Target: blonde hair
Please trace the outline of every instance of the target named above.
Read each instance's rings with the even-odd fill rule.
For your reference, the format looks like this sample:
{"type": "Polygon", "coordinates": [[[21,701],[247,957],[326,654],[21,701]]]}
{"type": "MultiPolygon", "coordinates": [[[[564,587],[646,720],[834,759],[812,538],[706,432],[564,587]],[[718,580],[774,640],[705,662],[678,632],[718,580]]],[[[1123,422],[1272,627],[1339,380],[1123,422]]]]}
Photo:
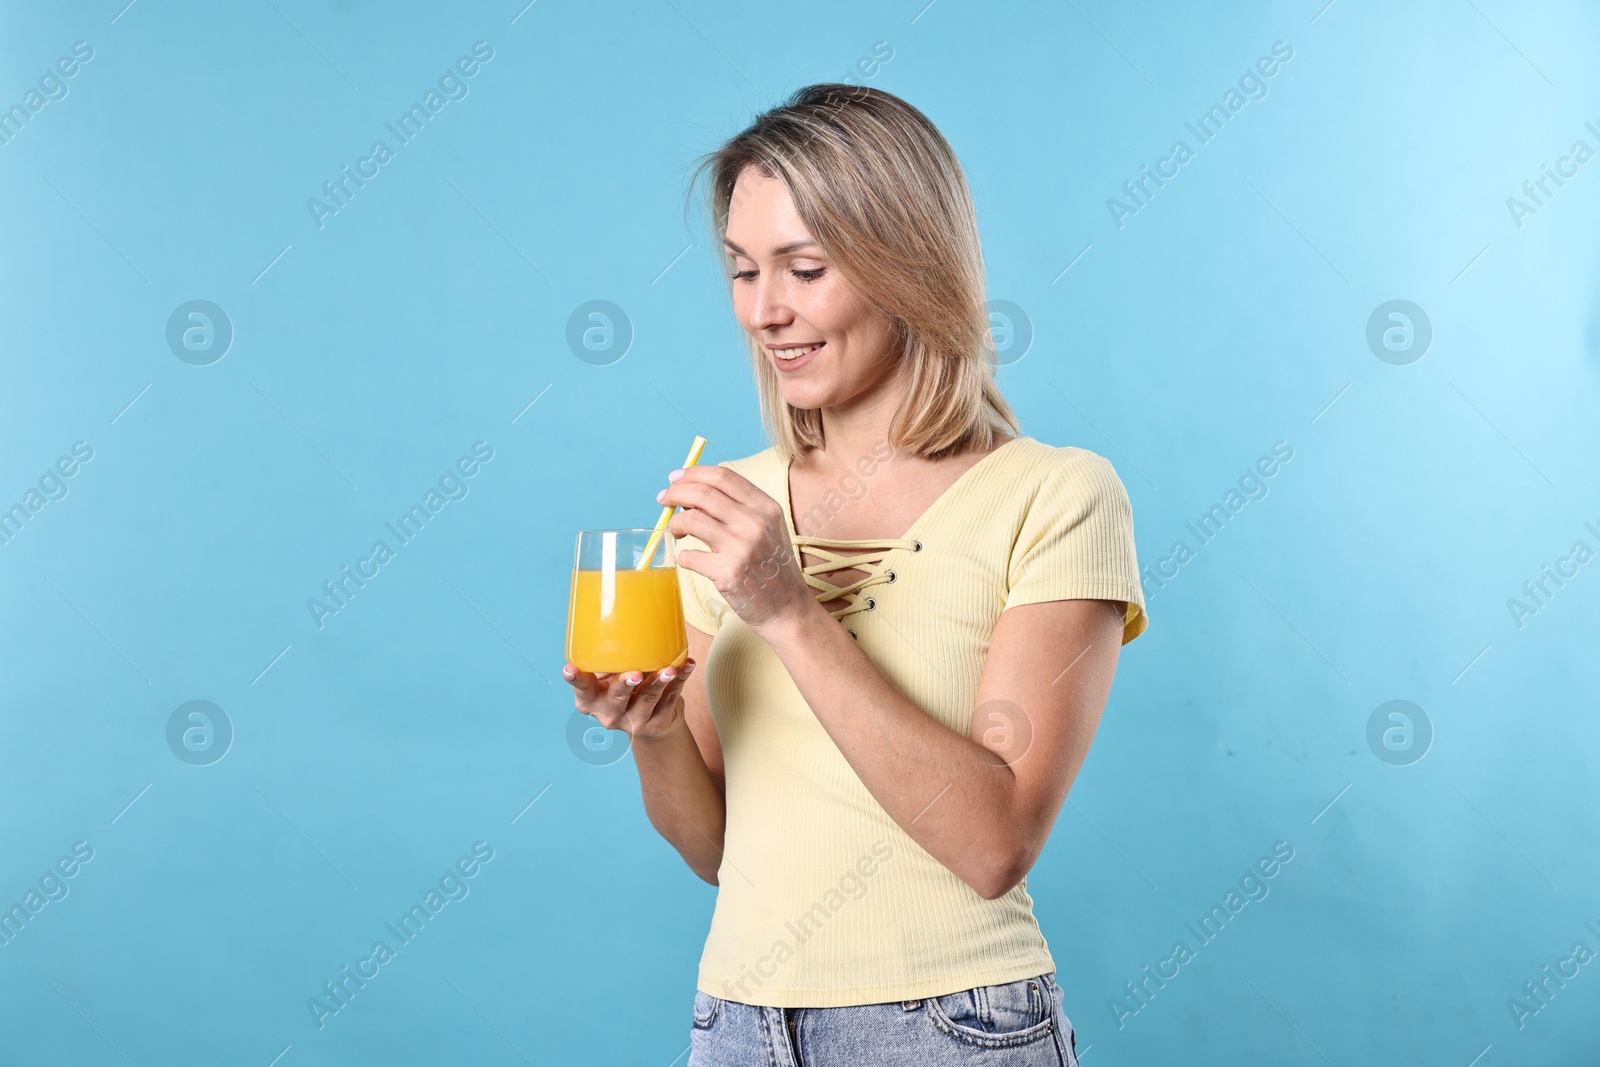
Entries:
{"type": "MultiPolygon", "coordinates": [[[[723,244],[735,183],[747,165],[784,183],[807,230],[854,290],[890,321],[907,381],[906,395],[889,428],[890,447],[930,458],[993,446],[999,430],[1020,434],[1019,421],[993,380],[997,359],[989,327],[983,265],[974,211],[960,164],[946,140],[920,111],[895,95],[866,86],[824,83],[799,88],[783,105],[761,113],[750,126],[701,159],[690,180],[691,192],[705,170],[711,173],[709,204],[715,241],[728,278],[734,261],[723,244]]],[[[764,425],[780,455],[791,461],[824,443],[820,410],[789,406],[759,339],[746,331],[764,425]]]]}

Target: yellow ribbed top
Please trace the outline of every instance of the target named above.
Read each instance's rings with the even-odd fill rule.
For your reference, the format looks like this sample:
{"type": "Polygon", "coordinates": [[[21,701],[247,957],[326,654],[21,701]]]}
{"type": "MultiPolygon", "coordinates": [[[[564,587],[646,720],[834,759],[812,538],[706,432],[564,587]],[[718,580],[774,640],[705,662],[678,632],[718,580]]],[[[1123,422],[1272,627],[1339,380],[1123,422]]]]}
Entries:
{"type": "MultiPolygon", "coordinates": [[[[716,906],[698,972],[697,990],[725,999],[773,1007],[831,1007],[924,998],[1055,971],[1024,881],[996,900],[986,900],[911,839],[872,796],[816,718],[771,647],[746,627],[707,578],[679,567],[686,621],[714,638],[702,669],[725,764],[727,821],[716,906]]],[[[1093,452],[1019,437],[999,447],[962,473],[899,539],[869,541],[799,536],[790,513],[788,468],[775,448],[725,464],[781,503],[797,555],[822,557],[804,570],[821,603],[843,596],[849,604],[833,611],[885,676],[930,716],[967,737],[992,627],[1007,607],[1059,599],[1092,598],[1125,602],[1124,645],[1147,628],[1127,492],[1109,461],[1093,452]],[[833,569],[867,570],[867,577],[841,586],[828,579],[833,569]]],[[[680,548],[706,548],[697,538],[683,537],[680,548]]]]}

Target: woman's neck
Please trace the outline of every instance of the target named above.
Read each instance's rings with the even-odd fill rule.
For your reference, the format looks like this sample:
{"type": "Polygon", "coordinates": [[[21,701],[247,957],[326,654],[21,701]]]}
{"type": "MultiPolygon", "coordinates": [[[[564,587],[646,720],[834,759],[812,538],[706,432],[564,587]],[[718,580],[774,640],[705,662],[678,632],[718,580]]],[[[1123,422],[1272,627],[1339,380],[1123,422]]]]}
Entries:
{"type": "Polygon", "coordinates": [[[824,444],[808,451],[797,463],[823,474],[845,472],[865,456],[882,455],[888,446],[890,426],[901,402],[904,386],[898,375],[893,375],[867,394],[853,398],[844,404],[822,408],[820,412],[824,444]]]}

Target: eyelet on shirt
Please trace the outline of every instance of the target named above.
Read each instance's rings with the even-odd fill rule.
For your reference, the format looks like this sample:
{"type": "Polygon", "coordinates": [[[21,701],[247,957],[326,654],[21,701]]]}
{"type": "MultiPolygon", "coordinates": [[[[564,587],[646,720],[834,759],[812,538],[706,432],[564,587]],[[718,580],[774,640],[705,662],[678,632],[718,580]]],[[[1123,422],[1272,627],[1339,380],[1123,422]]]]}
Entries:
{"type": "Polygon", "coordinates": [[[867,597],[866,600],[868,610],[875,610],[876,603],[875,599],[871,597],[867,597]]]}
{"type": "Polygon", "coordinates": [[[852,630],[848,631],[852,638],[857,638],[856,631],[852,630]]]}
{"type": "Polygon", "coordinates": [[[922,550],[923,546],[920,540],[915,540],[914,545],[913,552],[919,552],[922,550]]]}
{"type": "Polygon", "coordinates": [[[892,584],[896,579],[896,572],[892,569],[886,572],[889,584],[892,584]]]}

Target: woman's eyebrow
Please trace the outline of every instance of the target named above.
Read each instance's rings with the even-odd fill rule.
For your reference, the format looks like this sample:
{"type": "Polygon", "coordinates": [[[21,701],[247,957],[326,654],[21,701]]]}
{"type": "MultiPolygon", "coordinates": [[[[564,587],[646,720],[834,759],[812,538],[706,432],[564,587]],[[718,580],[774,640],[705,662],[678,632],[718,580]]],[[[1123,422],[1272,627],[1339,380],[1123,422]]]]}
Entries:
{"type": "MultiPolygon", "coordinates": [[[[772,250],[772,256],[780,256],[807,247],[819,248],[815,241],[808,240],[801,240],[780,246],[772,250]]],[[[724,243],[729,249],[738,254],[748,256],[744,249],[725,238],[724,243]]]]}

